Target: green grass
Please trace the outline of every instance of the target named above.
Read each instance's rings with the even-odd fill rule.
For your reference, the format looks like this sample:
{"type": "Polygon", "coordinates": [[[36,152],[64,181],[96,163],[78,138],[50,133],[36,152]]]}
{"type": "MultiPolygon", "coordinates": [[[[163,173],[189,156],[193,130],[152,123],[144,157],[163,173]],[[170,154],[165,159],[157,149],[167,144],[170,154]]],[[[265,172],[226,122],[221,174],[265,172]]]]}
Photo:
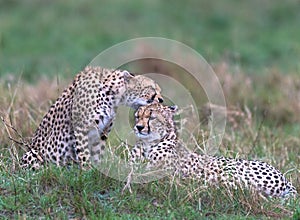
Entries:
{"type": "Polygon", "coordinates": [[[153,218],[162,219],[204,219],[208,217],[222,219],[246,219],[246,215],[250,219],[257,217],[263,218],[267,216],[275,218],[300,215],[291,211],[297,208],[297,201],[292,201],[282,205],[280,201],[273,200],[265,201],[259,197],[246,191],[238,190],[232,190],[234,196],[230,195],[225,188],[201,189],[197,184],[192,182],[182,183],[173,183],[168,179],[161,180],[146,184],[134,184],[132,195],[127,192],[121,195],[121,190],[124,184],[118,181],[109,178],[103,175],[97,170],[92,170],[83,172],[76,167],[65,168],[49,167],[37,172],[19,171],[12,173],[5,171],[1,171],[3,179],[1,186],[0,214],[1,218],[8,218],[33,219],[38,217],[66,219],[87,217],[89,219],[97,218],[106,219],[118,218],[125,219],[131,218],[138,219],[153,218]]]}
{"type": "MultiPolygon", "coordinates": [[[[300,117],[300,83],[299,79],[300,71],[299,61],[300,55],[300,6],[297,0],[279,1],[236,1],[232,0],[224,1],[137,1],[74,1],[0,0],[0,115],[24,137],[30,137],[33,133],[50,104],[56,99],[75,73],[87,64],[101,51],[122,41],[137,37],[151,36],[166,37],[180,41],[197,50],[212,64],[221,82],[229,109],[233,112],[244,113],[238,117],[233,114],[227,116],[230,120],[219,153],[231,157],[238,156],[242,158],[263,160],[273,165],[286,174],[300,193],[300,148],[299,127],[300,117]],[[246,107],[252,114],[247,114],[246,107]]],[[[167,178],[146,184],[136,184],[132,185],[133,193],[120,193],[125,183],[107,177],[96,170],[82,171],[75,166],[60,168],[53,166],[35,172],[20,170],[18,165],[19,159],[25,149],[9,140],[9,135],[18,140],[16,133],[2,123],[0,127],[0,219],[35,219],[39,217],[49,219],[55,218],[60,219],[76,218],[101,219],[239,219],[290,218],[299,219],[300,213],[299,198],[284,203],[278,200],[264,200],[257,195],[240,189],[229,192],[223,187],[206,189],[201,183],[175,180],[167,178]]],[[[154,70],[168,70],[170,76],[178,79],[188,88],[201,110],[206,99],[205,95],[189,77],[178,78],[183,71],[173,65],[152,62],[141,65],[141,69],[150,72],[154,70]]],[[[201,134],[195,138],[201,143],[207,132],[205,125],[201,134]]],[[[117,145],[117,139],[112,139],[111,146],[117,145]]]]}
{"type": "Polygon", "coordinates": [[[300,6],[296,0],[280,1],[241,1],[237,2],[232,0],[222,2],[214,1],[160,1],[156,0],[143,2],[137,1],[101,1],[91,0],[88,4],[84,1],[42,1],[30,0],[25,2],[21,1],[2,1],[0,3],[0,76],[11,73],[16,74],[22,72],[25,79],[32,80],[42,75],[65,75],[69,76],[89,63],[98,53],[111,46],[122,41],[137,37],[153,36],[170,38],[184,43],[195,49],[210,62],[216,62],[225,60],[231,64],[240,66],[252,73],[261,73],[266,68],[275,66],[281,70],[299,73],[300,40],[300,17],[299,12],[300,6]]]}

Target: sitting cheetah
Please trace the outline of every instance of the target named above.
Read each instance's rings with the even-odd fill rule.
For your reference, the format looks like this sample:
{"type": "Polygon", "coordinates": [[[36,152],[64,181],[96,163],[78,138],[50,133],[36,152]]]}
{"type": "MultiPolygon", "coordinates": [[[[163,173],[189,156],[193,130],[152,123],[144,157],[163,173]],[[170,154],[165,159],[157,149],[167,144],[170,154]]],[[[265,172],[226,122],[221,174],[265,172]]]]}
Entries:
{"type": "Polygon", "coordinates": [[[65,165],[71,162],[76,162],[82,167],[89,166],[91,162],[98,163],[105,146],[105,141],[111,129],[118,105],[125,105],[136,109],[140,106],[154,101],[159,102],[163,101],[160,87],[151,79],[141,75],[134,76],[127,71],[106,69],[99,67],[86,67],[82,72],[78,73],[73,82],[69,87],[64,90],[62,94],[50,108],[48,112],[43,118],[41,122],[29,144],[29,151],[25,153],[21,160],[21,167],[37,169],[43,164],[47,162],[52,162],[58,165],[65,165]]]}
{"type": "Polygon", "coordinates": [[[148,166],[153,167],[161,166],[167,169],[173,169],[174,172],[184,178],[189,177],[198,178],[210,184],[216,184],[220,182],[230,186],[245,186],[258,191],[265,195],[276,197],[287,197],[297,194],[295,187],[284,177],[282,173],[272,166],[264,162],[258,161],[250,161],[242,159],[237,159],[227,158],[220,156],[216,156],[202,155],[190,152],[180,145],[177,136],[176,127],[173,118],[176,112],[177,108],[173,106],[169,107],[158,103],[153,103],[148,105],[140,107],[135,114],[136,121],[134,129],[138,140],[136,145],[131,152],[131,162],[135,163],[139,160],[144,161],[148,161],[148,166]]]}

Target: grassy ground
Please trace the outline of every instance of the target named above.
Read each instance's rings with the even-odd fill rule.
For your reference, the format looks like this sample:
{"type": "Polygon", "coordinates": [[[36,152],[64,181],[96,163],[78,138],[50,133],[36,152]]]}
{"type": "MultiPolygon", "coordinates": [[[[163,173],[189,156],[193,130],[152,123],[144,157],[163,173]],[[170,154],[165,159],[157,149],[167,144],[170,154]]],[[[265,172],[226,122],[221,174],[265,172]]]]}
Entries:
{"type": "MultiPolygon", "coordinates": [[[[83,217],[92,218],[145,218],[190,219],[211,217],[223,219],[258,218],[287,218],[292,216],[296,219],[300,216],[299,198],[284,202],[274,199],[266,200],[257,195],[241,189],[228,191],[224,187],[218,188],[208,188],[202,183],[174,180],[170,177],[146,184],[133,184],[133,194],[126,192],[122,195],[121,191],[125,184],[124,182],[112,179],[102,174],[96,169],[82,172],[78,167],[58,168],[54,166],[36,172],[20,170],[18,163],[18,158],[23,151],[22,147],[9,140],[9,134],[16,140],[20,140],[17,134],[10,128],[1,125],[0,172],[1,177],[0,188],[0,216],[8,218],[34,218],[41,216],[48,218],[79,218],[83,217]]],[[[297,135],[299,131],[299,126],[290,122],[300,120],[296,116],[299,112],[293,109],[289,118],[278,119],[277,123],[272,123],[276,114],[267,114],[264,120],[259,110],[250,109],[251,113],[247,112],[244,106],[235,106],[231,105],[228,110],[232,113],[228,115],[229,123],[220,150],[220,154],[230,157],[237,157],[249,159],[259,159],[267,162],[275,166],[286,174],[287,178],[300,190],[299,168],[300,160],[300,139],[297,135]]],[[[17,87],[13,86],[2,85],[1,90],[4,95],[1,99],[1,116],[5,116],[6,121],[13,125],[25,138],[31,135],[51,102],[59,93],[64,84],[57,85],[55,81],[44,80],[34,86],[24,83],[19,83],[17,87]]],[[[247,76],[241,74],[240,77],[227,81],[226,96],[238,101],[241,97],[235,97],[236,86],[242,78],[247,76]]],[[[271,113],[273,108],[279,113],[287,110],[278,103],[284,102],[286,106],[293,103],[284,96],[277,101],[267,105],[271,113]]],[[[200,136],[195,136],[201,148],[205,147],[202,139],[208,130],[203,124],[200,136]]],[[[259,79],[261,89],[266,88],[260,92],[267,93],[269,88],[262,86],[268,82],[269,77],[259,79]]],[[[228,80],[232,73],[218,73],[221,81],[228,80]]],[[[259,103],[264,101],[258,96],[253,98],[259,103]]],[[[281,82],[292,76],[281,76],[281,82]]],[[[253,88],[249,85],[248,92],[254,92],[253,88]]],[[[118,142],[111,142],[111,146],[117,146],[118,142]]],[[[268,94],[271,99],[273,94],[268,94]]]]}
{"type": "MultiPolygon", "coordinates": [[[[138,1],[89,1],[89,5],[84,1],[0,1],[0,115],[24,137],[30,137],[51,103],[58,97],[62,90],[71,80],[72,76],[102,50],[114,44],[134,37],[153,36],[169,37],[187,44],[202,54],[213,66],[222,84],[230,113],[228,126],[219,152],[225,156],[264,160],[281,170],[300,192],[300,124],[300,68],[299,64],[300,52],[300,25],[299,12],[300,6],[296,0],[282,1],[218,1],[171,1],[149,1],[142,3],[138,1]]],[[[125,183],[107,177],[96,170],[82,171],[76,167],[61,168],[51,167],[36,172],[20,170],[18,164],[19,156],[26,150],[9,139],[9,134],[15,139],[20,140],[16,132],[2,123],[0,127],[0,218],[34,219],[38,217],[63,219],[72,218],[100,218],[143,219],[147,218],[168,219],[199,219],[203,218],[236,219],[290,218],[299,219],[300,215],[299,199],[283,202],[271,199],[266,200],[255,194],[239,189],[228,192],[224,187],[208,189],[199,183],[176,180],[167,178],[146,184],[133,184],[133,193],[120,194],[125,183]]],[[[196,100],[206,100],[196,87],[187,79],[182,79],[196,100]]],[[[165,67],[154,63],[149,66],[144,66],[144,71],[154,69],[163,70],[165,67]]],[[[207,130],[205,125],[201,134],[195,137],[202,148],[202,138],[207,130]]],[[[168,67],[171,73],[181,71],[173,67],[168,67]]],[[[199,101],[199,108],[203,107],[203,102],[199,101]]],[[[119,144],[113,141],[112,146],[119,144]]]]}

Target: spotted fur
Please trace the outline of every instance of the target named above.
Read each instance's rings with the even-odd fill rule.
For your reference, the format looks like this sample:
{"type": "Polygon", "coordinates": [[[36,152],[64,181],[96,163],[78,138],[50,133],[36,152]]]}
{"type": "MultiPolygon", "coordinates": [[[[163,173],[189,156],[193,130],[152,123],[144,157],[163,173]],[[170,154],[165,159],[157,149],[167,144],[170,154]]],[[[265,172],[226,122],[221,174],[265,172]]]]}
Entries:
{"type": "Polygon", "coordinates": [[[276,197],[286,197],[297,194],[295,187],[285,178],[281,172],[272,166],[262,161],[227,158],[222,156],[215,156],[196,154],[183,149],[179,142],[173,117],[176,111],[176,107],[170,107],[157,103],[153,103],[139,108],[135,114],[136,123],[134,129],[138,140],[136,145],[131,152],[131,162],[134,163],[146,161],[150,167],[155,167],[159,166],[168,169],[173,168],[173,172],[179,175],[183,178],[195,178],[213,185],[220,183],[230,186],[235,187],[239,186],[253,189],[265,195],[276,197]]]}
{"type": "Polygon", "coordinates": [[[51,162],[57,165],[65,165],[72,162],[78,163],[83,167],[92,164],[90,162],[99,163],[101,155],[105,147],[105,140],[112,127],[118,105],[124,105],[135,108],[144,105],[153,101],[162,102],[162,98],[160,94],[161,88],[152,80],[144,76],[140,75],[135,76],[127,71],[106,69],[99,67],[86,67],[83,71],[77,74],[72,84],[64,90],[62,94],[50,108],[48,112],[43,118],[32,139],[29,145],[29,151],[25,153],[21,160],[21,167],[26,168],[30,167],[35,169],[46,163],[51,162]]]}

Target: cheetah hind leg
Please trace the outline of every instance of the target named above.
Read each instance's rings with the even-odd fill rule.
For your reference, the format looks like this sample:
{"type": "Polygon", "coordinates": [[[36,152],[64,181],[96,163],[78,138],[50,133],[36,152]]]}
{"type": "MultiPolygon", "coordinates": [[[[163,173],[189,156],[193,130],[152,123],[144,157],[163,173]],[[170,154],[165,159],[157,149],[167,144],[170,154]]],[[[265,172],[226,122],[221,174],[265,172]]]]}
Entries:
{"type": "Polygon", "coordinates": [[[35,149],[30,149],[30,151],[26,152],[23,156],[21,160],[21,165],[19,166],[23,169],[25,169],[30,168],[34,170],[38,170],[44,162],[43,158],[39,155],[38,151],[34,150],[35,149]]]}

